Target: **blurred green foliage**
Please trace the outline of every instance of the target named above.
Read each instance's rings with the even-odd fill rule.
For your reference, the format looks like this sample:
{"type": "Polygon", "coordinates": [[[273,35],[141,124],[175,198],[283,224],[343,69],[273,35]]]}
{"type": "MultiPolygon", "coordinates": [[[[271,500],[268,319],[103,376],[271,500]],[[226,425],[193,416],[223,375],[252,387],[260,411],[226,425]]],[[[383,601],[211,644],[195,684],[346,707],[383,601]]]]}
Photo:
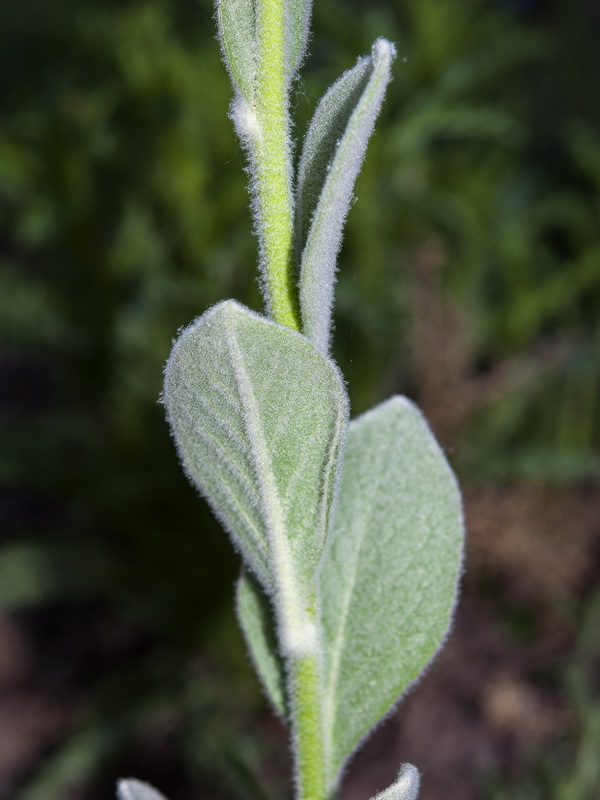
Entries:
{"type": "Polygon", "coordinates": [[[600,748],[600,701],[593,677],[600,648],[600,630],[597,622],[600,617],[600,592],[596,591],[592,596],[582,619],[575,656],[564,672],[565,691],[572,705],[573,721],[577,728],[577,744],[573,753],[573,742],[563,734],[553,747],[535,754],[528,765],[528,771],[518,775],[517,779],[509,786],[502,785],[497,776],[489,793],[490,800],[575,800],[596,800],[600,783],[600,763],[597,756],[600,748]]]}
{"type": "MultiPolygon", "coordinates": [[[[181,667],[203,651],[239,686],[233,704],[251,710],[258,698],[233,620],[231,594],[237,567],[228,543],[181,473],[159,404],[163,364],[177,330],[221,298],[233,297],[259,310],[255,249],[244,188],[243,160],[227,117],[229,84],[216,47],[210,4],[185,0],[22,0],[2,5],[0,32],[0,379],[4,390],[0,411],[0,511],[6,532],[0,557],[0,602],[4,608],[61,607],[82,596],[151,632],[153,645],[133,653],[116,678],[98,678],[89,690],[89,712],[67,744],[22,789],[24,799],[61,795],[66,785],[92,771],[147,721],[175,708],[188,741],[200,742],[208,721],[224,732],[184,759],[191,781],[201,761],[215,772],[236,797],[260,797],[262,792],[243,776],[257,757],[216,718],[220,682],[207,675],[193,683],[181,667]]],[[[464,478],[568,482],[599,477],[600,463],[600,115],[594,100],[599,72],[591,29],[568,3],[507,4],[482,0],[384,0],[370,2],[316,2],[312,51],[294,101],[299,135],[323,89],[381,34],[398,43],[396,75],[358,186],[340,266],[335,349],[357,413],[397,390],[421,400],[464,478]]]]}

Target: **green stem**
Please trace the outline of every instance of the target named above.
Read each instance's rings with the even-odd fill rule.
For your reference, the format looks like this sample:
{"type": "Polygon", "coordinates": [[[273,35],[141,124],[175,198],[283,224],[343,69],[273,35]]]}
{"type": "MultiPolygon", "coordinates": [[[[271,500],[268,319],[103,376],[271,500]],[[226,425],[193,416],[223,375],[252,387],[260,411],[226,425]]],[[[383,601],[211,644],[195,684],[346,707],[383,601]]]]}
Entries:
{"type": "Polygon", "coordinates": [[[277,564],[275,571],[278,585],[276,601],[281,651],[284,655],[288,680],[287,695],[291,718],[294,761],[296,778],[297,800],[328,800],[328,773],[324,741],[324,700],[320,636],[315,624],[317,615],[314,602],[305,602],[306,594],[299,589],[287,548],[277,547],[279,539],[275,538],[273,551],[277,564]]]}
{"type": "MultiPolygon", "coordinates": [[[[258,80],[256,90],[256,111],[258,134],[255,140],[256,174],[266,289],[270,314],[275,321],[300,331],[300,323],[293,257],[293,216],[291,150],[289,133],[288,80],[286,75],[285,12],[283,0],[256,0],[256,11],[258,54],[258,80]]],[[[316,646],[307,650],[291,648],[287,660],[289,677],[298,800],[327,800],[326,766],[324,758],[322,714],[322,687],[319,657],[316,646]]],[[[284,628],[293,636],[295,627],[312,629],[314,615],[305,610],[308,620],[299,619],[305,615],[296,606],[292,579],[281,590],[282,606],[290,605],[292,614],[282,613],[284,628]]]]}
{"type": "Polygon", "coordinates": [[[291,673],[292,694],[291,701],[294,732],[294,749],[297,780],[297,800],[327,800],[327,779],[324,752],[322,715],[322,695],[320,665],[317,655],[307,654],[290,659],[289,665],[291,673]]]}
{"type": "Polygon", "coordinates": [[[293,216],[291,154],[289,129],[288,90],[286,74],[285,13],[283,0],[257,0],[256,9],[259,78],[256,89],[256,113],[259,131],[255,145],[257,189],[266,289],[270,314],[275,321],[294,329],[300,330],[297,295],[294,277],[293,252],[293,216]]]}

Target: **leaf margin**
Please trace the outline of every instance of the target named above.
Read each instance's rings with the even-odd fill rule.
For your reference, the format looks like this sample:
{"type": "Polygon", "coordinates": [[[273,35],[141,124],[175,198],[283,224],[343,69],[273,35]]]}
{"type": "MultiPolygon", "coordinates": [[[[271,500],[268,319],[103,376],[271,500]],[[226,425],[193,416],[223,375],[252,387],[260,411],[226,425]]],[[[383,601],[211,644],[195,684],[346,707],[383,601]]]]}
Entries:
{"type": "MultiPolygon", "coordinates": [[[[439,461],[439,465],[444,472],[454,509],[456,529],[454,534],[456,550],[451,572],[453,576],[451,601],[447,605],[443,629],[436,638],[435,645],[425,659],[421,658],[419,664],[413,668],[412,677],[404,684],[381,712],[377,712],[368,723],[362,725],[362,733],[356,736],[351,746],[347,746],[343,755],[335,755],[336,746],[333,740],[335,727],[331,720],[331,704],[339,701],[339,690],[336,697],[328,684],[329,675],[328,664],[325,668],[325,697],[330,697],[330,709],[326,711],[328,729],[326,736],[331,785],[336,786],[348,761],[378,724],[393,711],[406,694],[420,678],[442,648],[451,630],[458,599],[458,593],[464,560],[464,521],[461,496],[457,480],[441,448],[418,407],[405,397],[395,396],[355,418],[350,424],[345,458],[352,458],[356,442],[358,426],[368,423],[386,411],[395,409],[407,412],[419,426],[427,446],[439,461]]],[[[336,545],[335,534],[328,539],[328,550],[324,553],[320,575],[321,620],[323,636],[327,637],[326,613],[326,594],[327,564],[336,545]]],[[[338,494],[337,512],[343,508],[346,490],[345,471],[348,463],[345,459],[338,494]]],[[[356,560],[357,569],[365,568],[365,560],[356,560]]],[[[331,523],[335,529],[339,515],[331,523]]],[[[354,486],[352,491],[359,495],[358,488],[354,486]]],[[[347,729],[349,722],[347,718],[344,723],[347,729]]],[[[345,530],[346,536],[350,536],[350,530],[345,530]]],[[[358,447],[359,452],[365,451],[363,447],[358,447]]],[[[443,564],[444,570],[449,565],[443,564]]]]}

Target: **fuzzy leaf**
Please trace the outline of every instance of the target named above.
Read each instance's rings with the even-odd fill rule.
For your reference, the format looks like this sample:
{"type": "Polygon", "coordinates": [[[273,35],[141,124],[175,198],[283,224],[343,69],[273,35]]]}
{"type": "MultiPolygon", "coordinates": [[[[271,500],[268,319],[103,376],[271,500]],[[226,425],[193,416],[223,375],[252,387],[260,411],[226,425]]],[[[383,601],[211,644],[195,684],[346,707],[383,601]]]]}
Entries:
{"type": "Polygon", "coordinates": [[[413,765],[406,763],[401,766],[396,780],[391,786],[374,797],[373,800],[417,800],[418,793],[420,785],[420,773],[413,765]]]}
{"type": "Polygon", "coordinates": [[[298,170],[298,184],[296,192],[296,217],[295,221],[297,241],[300,251],[297,255],[298,260],[306,243],[312,219],[327,177],[328,170],[352,114],[355,109],[372,73],[372,60],[368,57],[360,57],[354,67],[345,72],[330,88],[320,102],[306,134],[298,170]]]}
{"type": "MultiPolygon", "coordinates": [[[[253,0],[217,0],[217,20],[220,39],[225,61],[235,86],[248,103],[253,102],[257,77],[256,4],[253,0]]],[[[286,50],[286,76],[289,83],[294,79],[304,57],[309,34],[312,0],[286,0],[285,10],[286,20],[285,42],[286,50]]]]}
{"type": "Polygon", "coordinates": [[[214,307],[187,328],[175,343],[165,371],[164,402],[183,465],[190,479],[207,499],[240,550],[247,567],[258,577],[268,594],[274,590],[274,573],[281,581],[286,570],[304,586],[313,573],[323,550],[347,417],[347,399],[340,374],[334,364],[319,353],[304,336],[256,314],[231,300],[214,307]]]}
{"type": "Polygon", "coordinates": [[[218,30],[225,61],[235,86],[248,103],[253,103],[257,73],[256,39],[255,9],[253,0],[216,0],[218,30]]]}
{"type": "Polygon", "coordinates": [[[395,55],[395,47],[389,42],[381,38],[374,43],[371,56],[362,58],[329,89],[320,102],[307,132],[299,166],[296,205],[296,224],[297,258],[300,264],[300,295],[303,330],[319,350],[326,354],[329,346],[336,261],[341,243],[343,226],[353,195],[353,188],[391,76],[391,65],[395,55]]]}
{"type": "Polygon", "coordinates": [[[286,53],[288,82],[294,79],[304,57],[309,34],[312,5],[312,0],[286,0],[286,53]]]}
{"type": "Polygon", "coordinates": [[[117,796],[118,800],[167,800],[162,794],[148,784],[134,779],[127,779],[125,780],[120,780],[117,785],[117,796]]]}
{"type": "Polygon", "coordinates": [[[461,502],[457,484],[444,456],[418,409],[405,398],[395,397],[351,422],[331,538],[324,556],[321,577],[322,620],[325,642],[325,743],[332,783],[354,748],[369,731],[384,716],[435,654],[447,633],[454,608],[462,561],[463,531],[461,502]]]}
{"type": "Polygon", "coordinates": [[[282,718],[286,720],[285,677],[282,659],[277,650],[274,615],[268,599],[254,578],[243,570],[236,588],[236,608],[239,621],[254,665],[269,699],[275,710],[282,718]]]}

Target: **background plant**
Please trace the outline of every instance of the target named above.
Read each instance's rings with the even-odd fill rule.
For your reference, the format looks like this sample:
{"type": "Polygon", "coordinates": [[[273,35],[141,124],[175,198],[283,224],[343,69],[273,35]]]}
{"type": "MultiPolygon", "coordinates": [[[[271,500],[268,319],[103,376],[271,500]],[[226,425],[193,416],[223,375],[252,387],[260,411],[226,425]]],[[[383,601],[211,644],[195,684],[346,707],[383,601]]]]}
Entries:
{"type": "MultiPolygon", "coordinates": [[[[156,400],[171,332],[218,299],[233,296],[258,309],[260,296],[248,265],[255,262],[237,146],[227,116],[228,85],[213,38],[210,8],[183,3],[53,3],[53,11],[33,0],[2,6],[2,132],[1,136],[2,276],[2,575],[3,602],[25,623],[41,667],[29,680],[67,712],[38,738],[30,756],[5,767],[10,796],[67,792],[107,797],[116,775],[132,773],[161,784],[172,798],[190,795],[191,783],[214,796],[257,796],[250,775],[260,763],[275,792],[286,769],[270,767],[283,759],[243,653],[229,598],[236,571],[227,543],[179,474],[156,400]],[[239,734],[261,724],[263,749],[239,734]],[[168,553],[160,546],[165,530],[172,531],[168,553]],[[212,549],[210,564],[201,557],[199,543],[212,549]],[[149,764],[147,736],[156,741],[149,764]]],[[[497,658],[550,706],[564,704],[573,713],[543,740],[496,728],[472,709],[480,687],[474,674],[468,698],[448,680],[436,704],[448,703],[491,744],[485,765],[506,787],[521,785],[539,751],[560,752],[561,768],[568,774],[590,704],[575,707],[562,687],[596,570],[595,552],[584,531],[594,528],[598,441],[597,270],[591,267],[597,242],[597,62],[591,8],[544,2],[515,13],[498,4],[460,3],[439,3],[317,4],[317,38],[293,107],[299,132],[322,91],[384,30],[407,61],[396,65],[394,83],[361,175],[341,257],[334,353],[345,375],[356,414],[399,390],[418,400],[451,453],[474,513],[506,520],[500,540],[522,519],[521,540],[531,531],[538,558],[564,538],[580,548],[572,563],[587,565],[578,584],[558,581],[532,600],[515,592],[521,573],[531,577],[535,562],[522,549],[512,563],[491,552],[484,571],[472,558],[464,601],[470,626],[480,620],[505,632],[497,658]],[[398,159],[396,136],[430,106],[436,111],[427,136],[408,138],[398,159]],[[529,517],[524,498],[543,494],[542,480],[564,507],[542,522],[549,498],[529,517]],[[514,125],[470,125],[469,110],[501,111],[514,125]],[[537,278],[554,274],[552,303],[537,278]],[[546,648],[543,663],[527,661],[537,648],[546,648]]],[[[422,761],[431,791],[445,797],[449,776],[460,781],[460,760],[456,766],[422,761]]],[[[26,714],[5,712],[14,739],[26,714]]],[[[381,748],[398,732],[391,722],[378,740],[381,748]]],[[[433,671],[421,691],[436,683],[433,671]]]]}

